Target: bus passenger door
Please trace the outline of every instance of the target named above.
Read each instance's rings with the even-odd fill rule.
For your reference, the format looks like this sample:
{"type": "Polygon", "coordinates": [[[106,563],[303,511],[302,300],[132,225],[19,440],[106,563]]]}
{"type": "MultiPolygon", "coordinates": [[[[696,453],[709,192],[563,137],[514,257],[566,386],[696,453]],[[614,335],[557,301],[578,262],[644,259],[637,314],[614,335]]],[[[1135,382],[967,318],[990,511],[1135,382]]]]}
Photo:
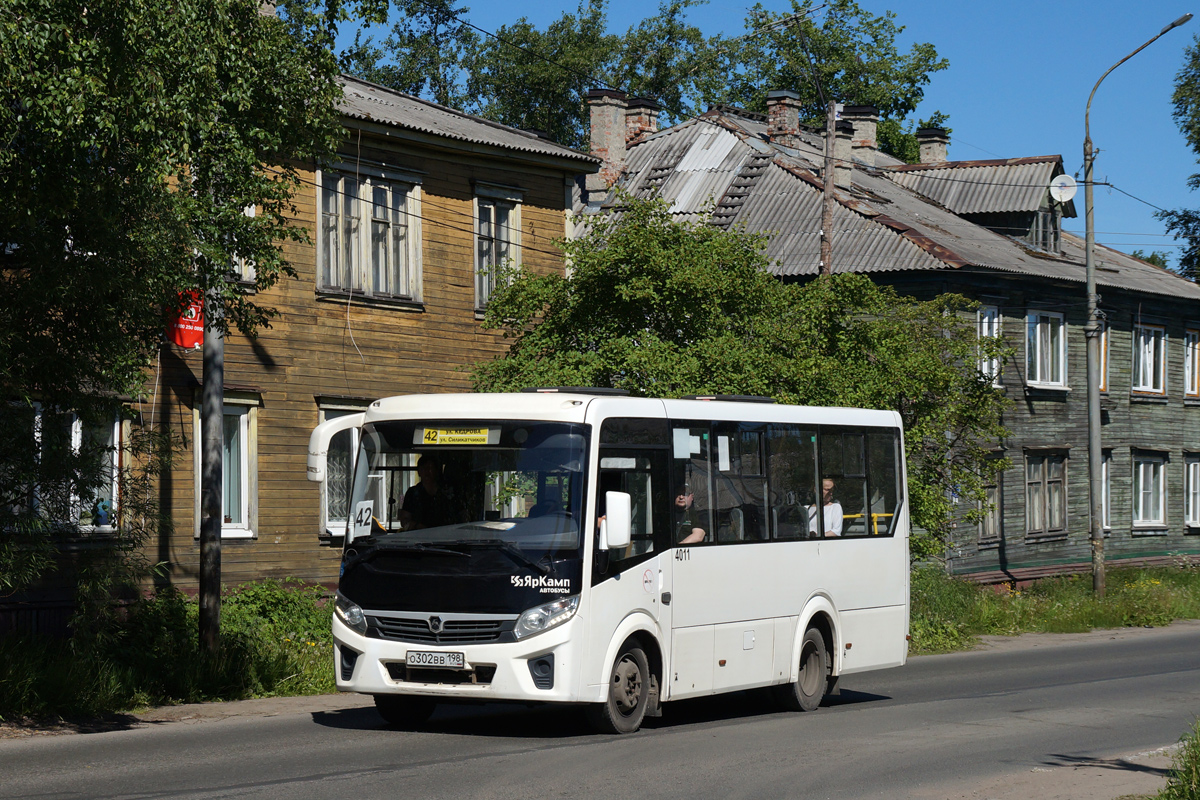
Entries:
{"type": "Polygon", "coordinates": [[[611,491],[627,492],[631,499],[631,542],[627,548],[594,553],[590,613],[594,634],[588,637],[597,650],[588,657],[587,664],[598,664],[621,626],[633,616],[650,617],[658,627],[656,634],[665,650],[671,629],[670,585],[671,553],[665,544],[670,540],[667,477],[667,449],[602,447],[599,461],[597,518],[603,515],[605,493],[611,491]]]}

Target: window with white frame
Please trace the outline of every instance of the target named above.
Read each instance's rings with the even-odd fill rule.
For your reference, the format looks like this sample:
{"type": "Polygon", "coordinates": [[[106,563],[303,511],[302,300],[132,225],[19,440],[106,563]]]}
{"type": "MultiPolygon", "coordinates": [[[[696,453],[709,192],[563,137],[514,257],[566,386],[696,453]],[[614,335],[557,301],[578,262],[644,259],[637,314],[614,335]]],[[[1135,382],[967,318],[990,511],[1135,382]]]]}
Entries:
{"type": "Polygon", "coordinates": [[[1185,521],[1188,526],[1200,526],[1200,454],[1187,454],[1185,458],[1185,521]]]}
{"type": "Polygon", "coordinates": [[[1060,534],[1066,531],[1066,455],[1061,453],[1031,453],[1026,454],[1026,504],[1027,534],[1031,536],[1060,534]]]}
{"type": "Polygon", "coordinates": [[[1200,329],[1187,328],[1184,335],[1184,365],[1185,397],[1200,397],[1200,329]]]}
{"type": "Polygon", "coordinates": [[[477,184],[475,201],[476,207],[476,254],[475,258],[476,278],[476,308],[484,308],[497,287],[501,268],[512,266],[520,263],[520,225],[521,193],[516,190],[477,184]]]}
{"type": "MultiPolygon", "coordinates": [[[[1001,320],[1000,311],[997,306],[986,305],[980,307],[978,314],[978,334],[981,344],[998,341],[1001,337],[1001,320]]],[[[995,355],[981,354],[979,365],[980,372],[984,375],[990,377],[993,385],[999,385],[1001,381],[1001,359],[995,355]]]]}
{"type": "Polygon", "coordinates": [[[1054,312],[1037,311],[1028,313],[1026,346],[1027,358],[1027,382],[1032,385],[1059,387],[1066,387],[1067,367],[1066,327],[1063,314],[1054,312]]]}
{"type": "Polygon", "coordinates": [[[1132,387],[1134,391],[1160,394],[1165,393],[1165,362],[1166,332],[1164,326],[1156,325],[1135,324],[1133,330],[1133,356],[1132,387]]]}
{"type": "MultiPolygon", "coordinates": [[[[222,413],[222,478],[221,482],[222,514],[221,537],[226,538],[251,538],[255,536],[257,517],[257,400],[227,394],[222,413]]],[[[198,403],[193,413],[195,433],[195,535],[199,536],[200,530],[202,489],[201,485],[203,438],[201,411],[198,403]]]]}
{"type": "Polygon", "coordinates": [[[372,168],[353,172],[330,169],[321,171],[321,215],[318,276],[319,288],[328,291],[342,291],[377,298],[420,300],[420,264],[419,187],[397,175],[372,168]]]}
{"type": "MultiPolygon", "coordinates": [[[[323,485],[324,495],[322,499],[324,530],[328,536],[344,536],[347,523],[350,515],[349,508],[352,472],[359,445],[359,433],[357,429],[349,429],[335,434],[330,440],[327,461],[327,476],[323,485]]],[[[361,413],[366,406],[339,405],[322,405],[320,412],[320,422],[352,414],[361,413]]]]}
{"type": "Polygon", "coordinates": [[[14,486],[0,493],[10,512],[15,514],[34,513],[51,522],[80,527],[84,530],[111,530],[115,524],[120,484],[123,423],[118,413],[97,422],[86,422],[75,413],[47,410],[38,402],[31,406],[7,405],[6,433],[20,440],[28,460],[25,464],[12,463],[14,486]]]}
{"type": "Polygon", "coordinates": [[[1135,452],[1133,459],[1133,526],[1161,527],[1165,524],[1166,494],[1166,456],[1158,453],[1135,452]]]}
{"type": "MultiPolygon", "coordinates": [[[[256,279],[256,266],[253,260],[240,257],[233,258],[233,268],[234,276],[239,282],[253,284],[256,279]]],[[[252,218],[256,217],[256,206],[252,204],[247,206],[243,210],[243,214],[247,217],[252,218]]]]}

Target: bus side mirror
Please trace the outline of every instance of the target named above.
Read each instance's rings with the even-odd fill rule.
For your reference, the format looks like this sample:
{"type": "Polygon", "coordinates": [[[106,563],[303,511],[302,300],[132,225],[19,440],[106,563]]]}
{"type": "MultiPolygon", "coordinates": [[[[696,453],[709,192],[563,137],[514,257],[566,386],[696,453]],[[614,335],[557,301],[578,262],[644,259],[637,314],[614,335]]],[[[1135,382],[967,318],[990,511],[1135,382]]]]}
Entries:
{"type": "Polygon", "coordinates": [[[605,496],[606,516],[601,528],[600,550],[618,550],[628,547],[631,541],[631,498],[628,493],[608,491],[605,496]]]}
{"type": "Polygon", "coordinates": [[[325,481],[327,476],[327,459],[330,442],[333,436],[346,430],[361,427],[365,418],[365,413],[357,413],[337,417],[327,420],[316,427],[310,436],[307,460],[307,476],[310,481],[321,483],[325,481]]]}

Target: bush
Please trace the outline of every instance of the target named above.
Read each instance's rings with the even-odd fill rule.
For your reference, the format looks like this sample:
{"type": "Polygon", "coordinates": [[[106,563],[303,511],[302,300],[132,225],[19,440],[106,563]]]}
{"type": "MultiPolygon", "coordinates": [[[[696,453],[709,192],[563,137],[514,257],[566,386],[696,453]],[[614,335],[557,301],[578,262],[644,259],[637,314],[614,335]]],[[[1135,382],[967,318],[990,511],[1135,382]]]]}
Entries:
{"type": "Polygon", "coordinates": [[[121,616],[100,629],[64,641],[42,637],[10,637],[0,640],[0,719],[22,716],[90,716],[132,709],[140,706],[278,695],[314,694],[333,691],[331,609],[323,590],[294,581],[263,581],[226,592],[222,605],[222,650],[212,657],[198,645],[198,603],[170,587],[129,605],[121,616]]]}
{"type": "Polygon", "coordinates": [[[1182,745],[1173,760],[1172,768],[1167,777],[1167,785],[1157,796],[1159,800],[1200,800],[1200,722],[1197,722],[1191,730],[1181,738],[1182,745]]]}

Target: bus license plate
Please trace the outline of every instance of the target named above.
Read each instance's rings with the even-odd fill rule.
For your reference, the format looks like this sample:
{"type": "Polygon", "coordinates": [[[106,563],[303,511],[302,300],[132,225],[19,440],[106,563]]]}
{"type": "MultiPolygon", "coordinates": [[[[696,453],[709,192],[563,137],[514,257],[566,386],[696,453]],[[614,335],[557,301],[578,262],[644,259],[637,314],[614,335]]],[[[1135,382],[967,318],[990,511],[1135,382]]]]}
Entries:
{"type": "Polygon", "coordinates": [[[406,661],[407,666],[414,667],[464,669],[465,665],[464,653],[460,652],[444,652],[408,651],[406,661]]]}

